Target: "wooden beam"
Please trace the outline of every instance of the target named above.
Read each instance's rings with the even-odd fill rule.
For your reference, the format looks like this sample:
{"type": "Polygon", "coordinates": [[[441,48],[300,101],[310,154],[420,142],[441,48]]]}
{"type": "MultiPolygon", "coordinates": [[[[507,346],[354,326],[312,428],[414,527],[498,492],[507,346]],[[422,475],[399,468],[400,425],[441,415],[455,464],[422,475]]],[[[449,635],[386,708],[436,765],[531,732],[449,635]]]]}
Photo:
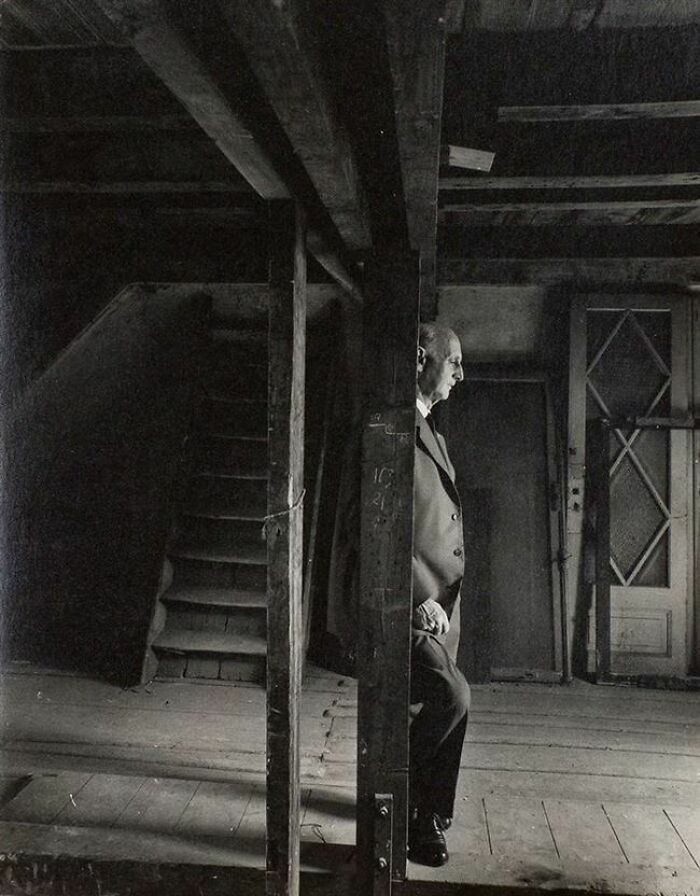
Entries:
{"type": "Polygon", "coordinates": [[[682,101],[617,104],[565,105],[533,106],[499,106],[498,111],[498,122],[504,122],[594,121],[599,120],[635,120],[681,118],[694,118],[700,116],[700,100],[695,100],[682,101]]]}
{"type": "Polygon", "coordinates": [[[194,130],[197,126],[190,115],[182,114],[156,114],[148,115],[39,116],[35,115],[24,117],[3,117],[3,130],[10,133],[81,133],[125,131],[176,130],[194,130]]]}
{"type": "Polygon", "coordinates": [[[573,283],[598,284],[602,282],[623,284],[642,283],[671,284],[684,287],[689,283],[700,281],[700,257],[664,258],[549,258],[533,259],[515,258],[481,259],[471,260],[448,258],[438,259],[438,284],[446,284],[550,284],[573,283]]]}
{"type": "Polygon", "coordinates": [[[115,194],[120,195],[133,194],[231,193],[254,196],[243,182],[207,181],[170,181],[136,180],[110,182],[106,181],[36,181],[0,180],[0,192],[5,193],[50,195],[55,194],[115,194]]]}
{"type": "Polygon", "coordinates": [[[287,216],[276,211],[271,236],[269,331],[268,441],[267,594],[267,827],[266,896],[299,896],[300,802],[300,726],[301,680],[303,656],[302,593],[304,477],[303,472],[306,316],[306,259],[304,223],[298,209],[294,244],[278,228],[287,216]]]}
{"type": "Polygon", "coordinates": [[[422,259],[420,291],[428,303],[435,301],[435,263],[437,231],[437,202],[446,38],[446,0],[431,0],[421,3],[406,3],[401,0],[384,0],[387,44],[395,98],[395,118],[410,246],[420,251],[422,259]]]}
{"type": "Polygon", "coordinates": [[[449,166],[462,168],[485,172],[490,172],[495,156],[493,152],[452,145],[446,145],[441,152],[441,163],[449,166]]]}
{"type": "Polygon", "coordinates": [[[700,223],[700,200],[678,199],[674,200],[637,200],[592,202],[588,201],[490,203],[450,203],[443,206],[439,214],[440,223],[458,223],[468,226],[528,225],[537,226],[566,225],[641,225],[670,224],[674,225],[700,223]]]}
{"type": "MultiPolygon", "coordinates": [[[[102,10],[130,41],[135,50],[180,101],[228,159],[264,199],[286,198],[289,194],[287,187],[276,171],[263,149],[243,124],[227,98],[219,88],[204,61],[195,52],[188,39],[173,21],[164,4],[156,0],[95,0],[102,10]]],[[[90,0],[76,0],[76,8],[80,9],[84,4],[91,5],[90,0]]]]}
{"type": "Polygon", "coordinates": [[[375,801],[378,794],[393,794],[393,855],[386,870],[396,879],[405,878],[406,860],[408,760],[408,706],[412,573],[413,477],[415,442],[415,371],[419,301],[418,256],[404,254],[392,257],[374,257],[367,263],[365,288],[364,349],[365,396],[361,501],[361,551],[358,662],[359,683],[357,828],[359,893],[372,894],[378,857],[375,853],[375,833],[381,820],[376,814],[375,801]]]}
{"type": "Polygon", "coordinates": [[[700,185],[700,173],[694,172],[640,175],[585,175],[489,177],[473,176],[440,178],[439,187],[441,191],[536,190],[585,189],[597,189],[606,188],[613,189],[649,187],[679,187],[700,185]]]}
{"type": "Polygon", "coordinates": [[[520,3],[505,3],[500,0],[468,0],[465,16],[465,28],[473,28],[500,31],[523,31],[567,29],[580,31],[589,28],[638,28],[651,27],[662,28],[700,24],[700,0],[685,0],[681,2],[661,3],[657,0],[635,0],[634,4],[626,0],[557,0],[553,2],[539,2],[535,0],[520,3]]]}
{"type": "Polygon", "coordinates": [[[388,49],[395,96],[395,117],[411,247],[418,249],[435,240],[437,204],[437,184],[440,154],[440,139],[444,73],[445,35],[445,0],[431,0],[425,3],[403,3],[398,0],[384,0],[388,49]]]}
{"type": "Polygon", "coordinates": [[[330,249],[318,232],[309,231],[307,235],[307,248],[317,261],[345,291],[354,302],[362,304],[364,300],[361,288],[356,280],[350,273],[336,252],[330,249]]]}
{"type": "Polygon", "coordinates": [[[347,246],[352,249],[368,248],[371,242],[367,205],[348,137],[331,100],[322,71],[312,13],[306,3],[296,0],[280,3],[275,0],[220,0],[220,5],[258,80],[273,108],[296,154],[303,164],[322,202],[347,246]]]}
{"type": "Polygon", "coordinates": [[[448,34],[458,34],[462,32],[464,25],[465,10],[466,4],[466,0],[447,0],[445,8],[445,21],[446,29],[448,34]]]}

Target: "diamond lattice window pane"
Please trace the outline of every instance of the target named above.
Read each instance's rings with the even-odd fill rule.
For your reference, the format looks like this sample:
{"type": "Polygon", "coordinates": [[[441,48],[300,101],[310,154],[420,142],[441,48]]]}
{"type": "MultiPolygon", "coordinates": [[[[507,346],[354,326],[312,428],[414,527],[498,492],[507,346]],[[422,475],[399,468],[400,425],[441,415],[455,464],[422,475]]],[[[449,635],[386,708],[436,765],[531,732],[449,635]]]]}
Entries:
{"type": "Polygon", "coordinates": [[[668,506],[669,496],[669,436],[667,431],[647,430],[642,430],[635,441],[633,447],[634,452],[664,503],[668,506]]]}
{"type": "Polygon", "coordinates": [[[623,312],[618,310],[614,311],[596,311],[592,310],[588,312],[587,327],[588,327],[587,340],[587,365],[589,366],[602,346],[613,330],[615,326],[622,316],[623,312]]]}
{"type": "Polygon", "coordinates": [[[636,586],[651,587],[669,587],[669,534],[667,530],[652,551],[632,583],[636,586]]]}
{"type": "Polygon", "coordinates": [[[611,554],[624,576],[628,578],[643,553],[666,518],[628,456],[622,460],[612,478],[610,492],[611,534],[611,554]]]}
{"type": "Polygon", "coordinates": [[[627,318],[618,331],[596,365],[590,373],[589,378],[605,403],[612,417],[642,416],[649,412],[655,398],[668,378],[667,373],[661,369],[654,355],[630,318],[627,318]]]}

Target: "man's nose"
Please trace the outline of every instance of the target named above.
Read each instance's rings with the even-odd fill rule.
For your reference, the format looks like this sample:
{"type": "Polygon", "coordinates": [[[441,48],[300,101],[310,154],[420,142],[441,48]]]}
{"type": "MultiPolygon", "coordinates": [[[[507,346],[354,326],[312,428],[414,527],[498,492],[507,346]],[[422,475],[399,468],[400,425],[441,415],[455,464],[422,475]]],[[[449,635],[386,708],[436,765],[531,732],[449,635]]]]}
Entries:
{"type": "Polygon", "coordinates": [[[464,375],[463,370],[461,366],[460,366],[456,369],[455,374],[455,378],[457,382],[460,382],[464,380],[464,375]]]}

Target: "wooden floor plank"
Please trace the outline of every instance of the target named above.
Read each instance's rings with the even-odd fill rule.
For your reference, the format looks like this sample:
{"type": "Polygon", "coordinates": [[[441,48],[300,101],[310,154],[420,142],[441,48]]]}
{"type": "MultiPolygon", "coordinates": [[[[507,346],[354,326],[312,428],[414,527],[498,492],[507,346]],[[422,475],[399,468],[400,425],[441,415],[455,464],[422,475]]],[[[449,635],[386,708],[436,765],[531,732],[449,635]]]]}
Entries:
{"type": "Polygon", "coordinates": [[[691,855],[696,866],[700,869],[700,805],[691,808],[678,806],[665,810],[666,815],[683,841],[686,848],[691,855]]]}
{"type": "Polygon", "coordinates": [[[555,843],[562,861],[586,862],[612,864],[617,862],[625,864],[626,859],[601,804],[570,800],[544,800],[544,806],[555,843]]]}
{"type": "Polygon", "coordinates": [[[231,782],[227,783],[209,782],[201,782],[176,826],[177,831],[187,835],[231,837],[236,834],[251,797],[254,784],[250,782],[231,782]]]}
{"type": "Polygon", "coordinates": [[[658,807],[646,807],[621,803],[605,802],[604,807],[627,859],[632,864],[651,864],[682,869],[698,869],[692,857],[678,833],[663,810],[658,807]]]}
{"type": "Polygon", "coordinates": [[[253,785],[247,805],[237,831],[237,837],[252,842],[264,841],[266,830],[266,815],[265,786],[264,781],[253,785]]]}
{"type": "Polygon", "coordinates": [[[698,759],[692,756],[664,754],[642,753],[633,750],[625,751],[615,751],[558,746],[493,744],[484,745],[467,743],[463,752],[461,768],[502,768],[549,772],[569,772],[574,768],[578,774],[601,774],[629,779],[643,778],[649,781],[674,781],[692,783],[697,783],[698,759]]]}
{"type": "Polygon", "coordinates": [[[491,847],[486,820],[486,812],[483,798],[465,796],[458,796],[456,802],[453,823],[450,829],[448,839],[450,848],[453,853],[457,852],[461,855],[472,857],[488,857],[491,853],[491,847]]]}
{"type": "Polygon", "coordinates": [[[51,824],[64,807],[77,797],[90,778],[90,774],[75,772],[62,772],[54,775],[41,775],[32,779],[15,797],[0,810],[0,820],[51,824]]]}
{"type": "Polygon", "coordinates": [[[152,778],[145,780],[137,792],[116,820],[115,825],[123,829],[136,829],[157,832],[170,832],[176,827],[198,787],[198,782],[169,779],[152,778]]]}
{"type": "Polygon", "coordinates": [[[112,774],[94,774],[74,798],[65,805],[55,818],[54,823],[62,825],[79,826],[89,826],[96,825],[108,827],[114,824],[117,819],[135,795],[144,782],[144,778],[112,774]]]}
{"type": "Polygon", "coordinates": [[[498,797],[489,797],[484,800],[486,820],[493,856],[511,859],[519,859],[540,860],[550,862],[558,862],[558,856],[541,800],[521,798],[506,799],[498,797]]]}
{"type": "Polygon", "coordinates": [[[355,809],[356,787],[337,787],[317,786],[308,790],[304,804],[301,835],[304,840],[326,843],[354,844],[356,831],[355,820],[355,809]]]}
{"type": "MultiPolygon", "coordinates": [[[[29,783],[30,779],[28,776],[18,775],[6,775],[0,775],[0,808],[12,799],[29,783]]],[[[0,767],[3,767],[1,762],[0,767]]]]}

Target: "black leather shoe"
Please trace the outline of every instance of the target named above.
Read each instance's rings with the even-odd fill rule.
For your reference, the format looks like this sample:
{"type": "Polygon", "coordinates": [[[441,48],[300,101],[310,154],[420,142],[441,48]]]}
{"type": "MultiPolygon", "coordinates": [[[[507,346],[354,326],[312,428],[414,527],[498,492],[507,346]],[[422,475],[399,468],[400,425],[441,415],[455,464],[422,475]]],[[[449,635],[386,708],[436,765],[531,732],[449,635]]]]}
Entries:
{"type": "Polygon", "coordinates": [[[428,814],[418,813],[417,817],[411,820],[409,826],[408,851],[408,858],[413,862],[438,868],[448,862],[449,856],[443,831],[438,822],[438,816],[432,813],[428,814]]]}
{"type": "Polygon", "coordinates": [[[452,824],[452,817],[448,816],[436,815],[436,820],[438,825],[443,832],[449,830],[452,824]]]}

